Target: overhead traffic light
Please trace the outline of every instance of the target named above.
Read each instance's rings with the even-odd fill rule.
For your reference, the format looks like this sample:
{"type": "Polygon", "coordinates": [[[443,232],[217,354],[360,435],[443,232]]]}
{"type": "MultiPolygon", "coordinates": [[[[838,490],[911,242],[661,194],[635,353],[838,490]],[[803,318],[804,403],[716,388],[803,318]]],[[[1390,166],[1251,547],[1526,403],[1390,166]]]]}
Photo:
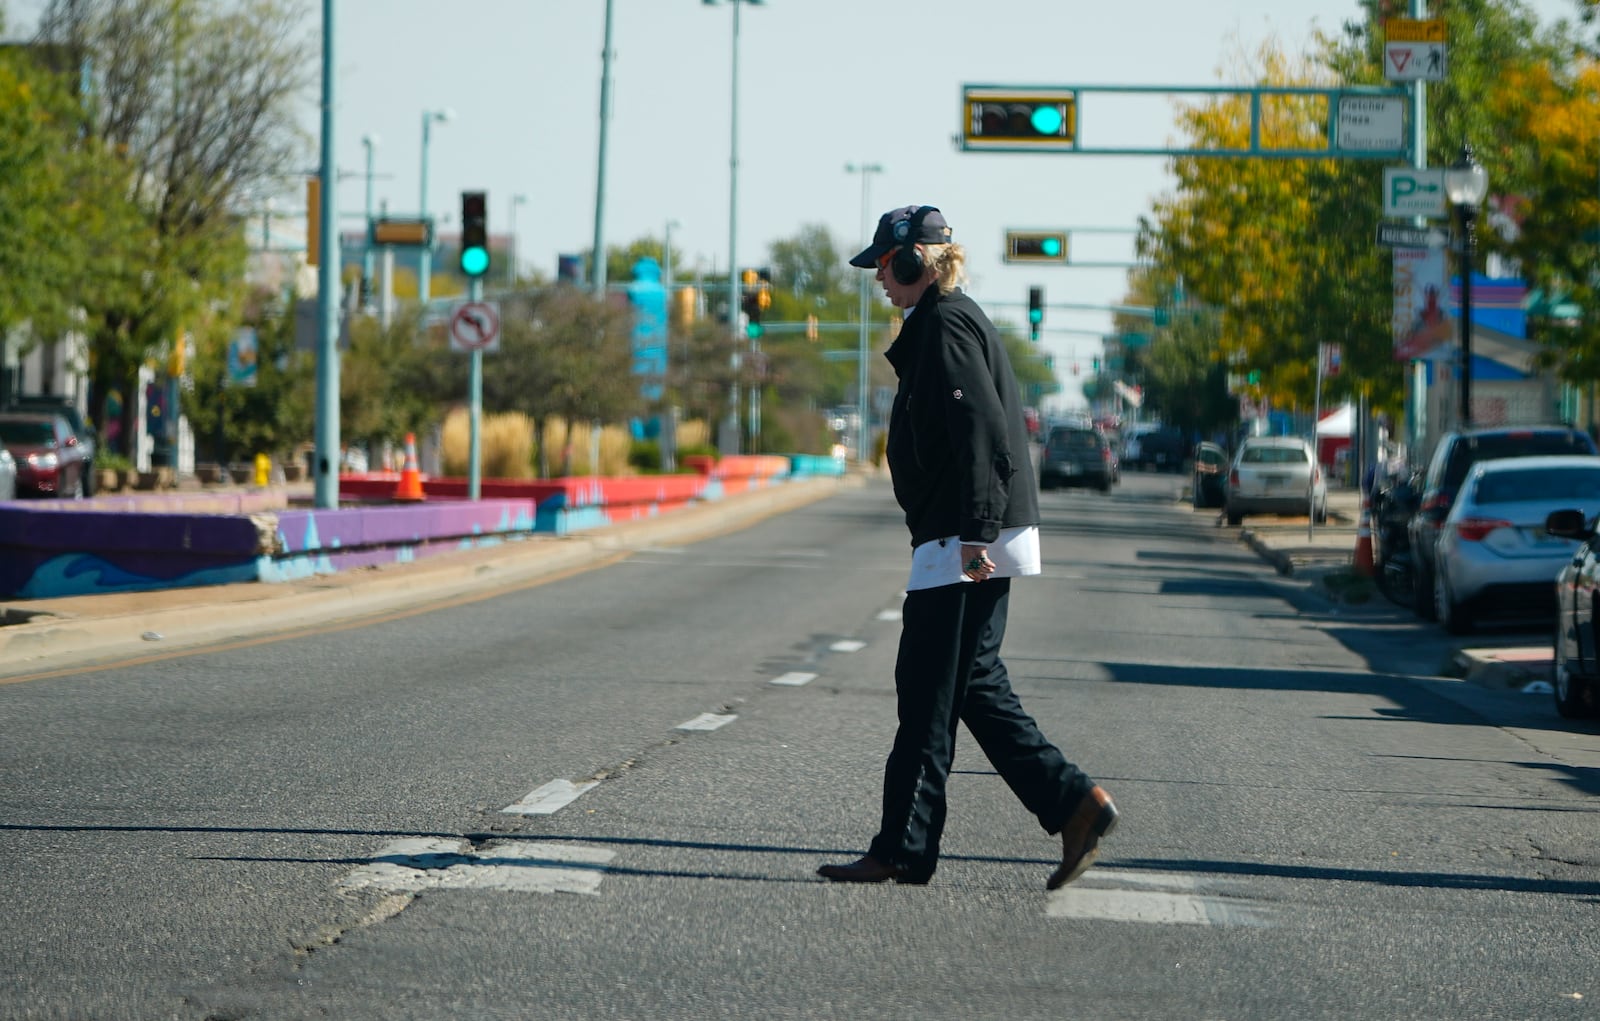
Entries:
{"type": "Polygon", "coordinates": [[[1052,262],[1065,264],[1067,260],[1068,245],[1066,231],[1041,231],[1007,230],[1004,262],[1052,262]]]}
{"type": "Polygon", "coordinates": [[[768,269],[750,269],[742,270],[741,276],[742,290],[741,307],[747,318],[746,333],[751,340],[759,339],[764,333],[762,322],[763,314],[771,306],[771,275],[768,269]]]}
{"type": "Polygon", "coordinates": [[[480,278],[488,272],[490,265],[490,258],[487,227],[487,197],[484,191],[461,192],[461,244],[459,263],[461,271],[470,278],[480,278]]]}
{"type": "Polygon", "coordinates": [[[1076,148],[1076,91],[1069,89],[1045,89],[1020,87],[968,86],[963,89],[964,118],[962,144],[965,150],[1071,150],[1076,148]]]}
{"type": "Polygon", "coordinates": [[[1029,331],[1030,340],[1036,342],[1040,339],[1044,314],[1044,305],[1043,288],[1039,286],[1034,286],[1029,288],[1028,297],[1028,309],[1029,331]]]}

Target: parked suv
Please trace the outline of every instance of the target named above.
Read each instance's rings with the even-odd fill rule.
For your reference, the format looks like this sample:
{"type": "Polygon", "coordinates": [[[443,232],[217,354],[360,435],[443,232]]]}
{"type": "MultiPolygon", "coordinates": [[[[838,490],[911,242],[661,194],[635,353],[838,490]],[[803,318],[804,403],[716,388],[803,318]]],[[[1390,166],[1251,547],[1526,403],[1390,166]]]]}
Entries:
{"type": "Polygon", "coordinates": [[[1596,454],[1596,445],[1585,432],[1566,426],[1513,426],[1475,429],[1445,434],[1437,444],[1423,480],[1419,509],[1408,522],[1407,530],[1414,566],[1412,573],[1415,610],[1424,619],[1435,619],[1435,559],[1437,539],[1462,484],[1473,464],[1486,460],[1527,456],[1596,454]]]}
{"type": "Polygon", "coordinates": [[[1040,457],[1039,489],[1048,490],[1058,486],[1093,486],[1103,492],[1108,491],[1116,479],[1116,461],[1105,434],[1091,427],[1059,426],[1051,429],[1040,457]]]}
{"type": "Polygon", "coordinates": [[[75,405],[66,398],[49,395],[15,395],[0,401],[0,411],[13,411],[60,415],[66,419],[77,441],[77,445],[83,460],[83,496],[92,496],[96,477],[94,464],[96,449],[94,432],[85,421],[75,405]]]}

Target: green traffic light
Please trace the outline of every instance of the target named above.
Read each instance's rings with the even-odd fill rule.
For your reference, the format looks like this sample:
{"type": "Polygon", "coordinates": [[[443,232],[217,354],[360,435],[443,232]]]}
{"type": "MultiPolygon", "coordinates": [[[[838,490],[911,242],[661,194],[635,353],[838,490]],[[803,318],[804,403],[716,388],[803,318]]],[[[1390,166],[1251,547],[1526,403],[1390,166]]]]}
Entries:
{"type": "Polygon", "coordinates": [[[1029,318],[1030,322],[1036,325],[1042,323],[1043,310],[1040,308],[1032,308],[1029,312],[1029,318]]]}
{"type": "Polygon", "coordinates": [[[763,326],[759,323],[747,323],[746,331],[748,339],[757,339],[761,338],[764,332],[763,326]]]}
{"type": "Polygon", "coordinates": [[[460,257],[460,265],[463,272],[469,276],[481,276],[486,272],[489,266],[489,254],[486,248],[474,246],[463,250],[460,257]]]}
{"type": "Polygon", "coordinates": [[[1041,242],[1041,251],[1043,255],[1053,258],[1058,257],[1061,253],[1061,243],[1059,239],[1054,237],[1046,237],[1041,242]]]}
{"type": "Polygon", "coordinates": [[[1052,104],[1042,104],[1034,108],[1030,118],[1030,122],[1035,130],[1044,135],[1055,135],[1060,131],[1063,121],[1062,114],[1059,106],[1052,104]]]}

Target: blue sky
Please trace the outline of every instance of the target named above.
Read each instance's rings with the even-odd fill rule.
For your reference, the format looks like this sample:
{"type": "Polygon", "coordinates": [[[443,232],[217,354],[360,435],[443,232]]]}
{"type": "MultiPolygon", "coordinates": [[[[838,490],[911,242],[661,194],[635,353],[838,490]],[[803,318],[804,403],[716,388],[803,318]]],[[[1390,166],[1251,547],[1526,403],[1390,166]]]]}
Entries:
{"type": "MultiPolygon", "coordinates": [[[[1132,228],[1170,181],[1160,157],[962,153],[953,146],[962,83],[1066,85],[1239,85],[1240,57],[1271,37],[1292,53],[1307,49],[1314,28],[1334,33],[1359,11],[1354,0],[1148,0],[1138,3],[1088,3],[1081,0],[768,0],[740,7],[738,262],[759,265],[770,243],[822,223],[851,251],[861,239],[864,175],[872,221],[886,208],[913,203],[940,205],[968,252],[974,295],[1016,319],[1029,285],[1044,285],[1047,303],[1114,304],[1124,296],[1124,270],[1007,267],[1000,258],[1007,227],[1132,228]],[[881,174],[847,173],[846,163],[880,164],[881,174]]],[[[419,210],[422,111],[450,108],[455,118],[433,127],[429,163],[429,209],[453,218],[463,189],[488,189],[492,231],[511,227],[513,195],[519,252],[525,264],[553,276],[557,254],[588,249],[594,233],[604,0],[336,0],[338,164],[356,175],[364,169],[363,135],[377,135],[375,194],[397,215],[419,210]]],[[[607,245],[663,234],[670,220],[680,273],[728,267],[732,5],[694,0],[612,0],[614,52],[604,231],[607,245]]],[[[1097,350],[1108,312],[1051,311],[1044,340],[1060,366],[1097,350]]],[[[1154,146],[1172,138],[1170,103],[1161,100],[1122,112],[1112,130],[1154,146]]],[[[1082,261],[1129,259],[1130,234],[1074,238],[1074,256],[1082,261]]],[[[338,189],[343,213],[361,213],[363,182],[350,176],[338,189]]],[[[1571,0],[1536,0],[1531,5],[1546,21],[1572,12],[1571,0]]],[[[27,29],[39,1],[11,3],[14,36],[27,29]]],[[[321,2],[308,0],[308,31],[320,26],[321,2]]],[[[314,131],[319,113],[311,96],[305,120],[314,131]]]]}

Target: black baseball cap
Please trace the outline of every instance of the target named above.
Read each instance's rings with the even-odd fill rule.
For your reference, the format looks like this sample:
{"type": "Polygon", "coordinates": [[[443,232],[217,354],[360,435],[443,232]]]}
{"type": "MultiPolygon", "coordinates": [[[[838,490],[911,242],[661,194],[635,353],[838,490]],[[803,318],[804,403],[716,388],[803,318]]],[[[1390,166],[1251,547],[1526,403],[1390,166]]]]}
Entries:
{"type": "Polygon", "coordinates": [[[849,261],[851,266],[864,269],[875,269],[877,261],[891,250],[910,244],[949,244],[953,232],[937,207],[910,205],[887,212],[880,217],[871,245],[849,261]],[[914,222],[916,226],[915,236],[911,236],[914,222]]]}

